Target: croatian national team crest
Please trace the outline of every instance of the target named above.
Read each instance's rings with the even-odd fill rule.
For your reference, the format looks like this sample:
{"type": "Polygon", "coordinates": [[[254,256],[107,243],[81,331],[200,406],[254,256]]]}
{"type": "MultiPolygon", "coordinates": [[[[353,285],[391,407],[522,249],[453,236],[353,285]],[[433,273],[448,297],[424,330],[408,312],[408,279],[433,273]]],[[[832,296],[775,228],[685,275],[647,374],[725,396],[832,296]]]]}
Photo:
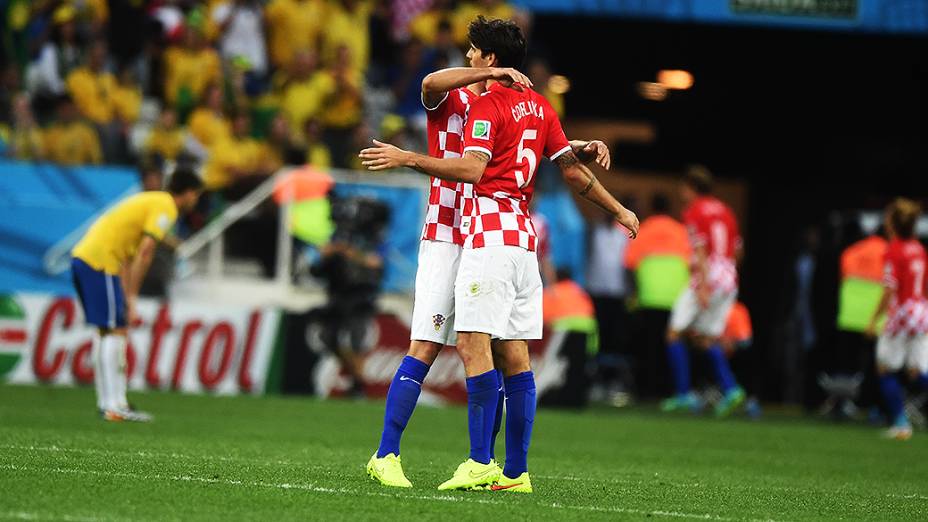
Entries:
{"type": "Polygon", "coordinates": [[[447,319],[441,314],[437,314],[433,316],[433,324],[436,332],[440,331],[441,327],[443,326],[447,319]]]}

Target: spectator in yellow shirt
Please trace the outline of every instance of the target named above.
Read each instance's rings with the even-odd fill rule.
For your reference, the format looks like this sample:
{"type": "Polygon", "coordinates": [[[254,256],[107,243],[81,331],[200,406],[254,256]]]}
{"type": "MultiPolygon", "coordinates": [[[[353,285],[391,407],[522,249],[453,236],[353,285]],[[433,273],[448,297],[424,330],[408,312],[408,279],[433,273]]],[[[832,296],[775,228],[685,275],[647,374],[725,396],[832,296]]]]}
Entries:
{"type": "Polygon", "coordinates": [[[113,95],[117,85],[115,77],[104,70],[107,56],[107,48],[105,42],[100,40],[93,43],[85,65],[74,70],[68,76],[66,82],[68,92],[82,115],[98,125],[105,125],[113,121],[115,111],[113,95]]]}
{"type": "Polygon", "coordinates": [[[257,178],[263,178],[272,173],[270,165],[262,164],[262,143],[249,135],[251,121],[247,113],[239,113],[233,120],[233,136],[215,144],[210,152],[210,157],[205,167],[204,180],[207,191],[224,191],[228,199],[237,199],[258,183],[257,178]]]}
{"type": "Polygon", "coordinates": [[[68,96],[63,96],[58,104],[58,121],[51,126],[45,133],[44,148],[50,161],[63,165],[100,164],[103,159],[99,139],[93,127],[81,120],[74,103],[68,96]]]}
{"type": "Polygon", "coordinates": [[[435,44],[439,29],[439,25],[443,22],[450,22],[452,18],[452,8],[450,0],[435,0],[431,8],[421,13],[411,20],[409,27],[409,34],[426,45],[431,46],[435,44]]]}
{"type": "Polygon", "coordinates": [[[315,52],[306,50],[300,52],[294,60],[290,77],[283,90],[280,100],[280,107],[290,123],[292,133],[297,136],[301,135],[304,122],[308,119],[320,116],[325,107],[325,102],[337,89],[332,75],[317,69],[317,56],[315,52]]]}
{"type": "Polygon", "coordinates": [[[456,41],[461,45],[467,45],[468,26],[478,15],[482,15],[489,19],[494,19],[511,20],[515,18],[517,13],[515,9],[503,0],[477,0],[479,1],[464,2],[460,4],[453,14],[453,23],[455,30],[456,41]]]}
{"type": "Polygon", "coordinates": [[[45,159],[45,153],[42,133],[35,121],[31,109],[27,93],[19,93],[13,99],[12,106],[13,126],[10,134],[8,154],[16,159],[30,161],[39,161],[45,159]]]}
{"type": "Polygon", "coordinates": [[[338,49],[338,54],[335,62],[327,73],[331,78],[334,88],[328,96],[321,119],[325,129],[326,141],[331,148],[336,167],[347,168],[351,138],[354,129],[360,122],[362,118],[363,101],[360,89],[360,76],[353,71],[351,51],[347,46],[343,46],[338,49]]]}
{"type": "Polygon", "coordinates": [[[352,57],[352,69],[355,74],[360,77],[368,67],[370,48],[370,41],[369,28],[373,5],[370,0],[337,0],[330,3],[329,14],[325,28],[324,53],[324,63],[333,64],[338,58],[339,49],[343,46],[348,48],[352,57]]]}
{"type": "Polygon", "coordinates": [[[163,160],[175,160],[183,149],[185,137],[182,129],[177,126],[177,121],[176,112],[170,108],[165,108],[160,115],[157,125],[152,128],[146,140],[144,148],[144,152],[146,156],[156,155],[163,160]]]}
{"type": "Polygon", "coordinates": [[[164,66],[165,96],[167,101],[185,114],[202,96],[209,84],[221,82],[221,63],[218,55],[215,50],[207,46],[200,29],[192,27],[185,28],[183,45],[169,48],[164,54],[164,66]]]}
{"type": "Polygon", "coordinates": [[[131,69],[125,67],[120,74],[117,85],[114,88],[112,97],[115,115],[123,122],[127,124],[136,122],[138,119],[142,102],[142,94],[141,89],[135,79],[131,69]]]}
{"type": "Polygon", "coordinates": [[[193,111],[188,122],[189,130],[192,136],[205,151],[218,142],[228,140],[232,134],[230,125],[224,114],[223,107],[223,93],[222,88],[215,84],[207,87],[202,105],[193,111]]]}
{"type": "Polygon", "coordinates": [[[265,16],[270,35],[269,40],[269,50],[272,63],[277,67],[286,67],[291,63],[298,51],[305,49],[318,50],[320,37],[323,29],[327,23],[327,6],[323,0],[272,0],[265,9],[265,16]]]}

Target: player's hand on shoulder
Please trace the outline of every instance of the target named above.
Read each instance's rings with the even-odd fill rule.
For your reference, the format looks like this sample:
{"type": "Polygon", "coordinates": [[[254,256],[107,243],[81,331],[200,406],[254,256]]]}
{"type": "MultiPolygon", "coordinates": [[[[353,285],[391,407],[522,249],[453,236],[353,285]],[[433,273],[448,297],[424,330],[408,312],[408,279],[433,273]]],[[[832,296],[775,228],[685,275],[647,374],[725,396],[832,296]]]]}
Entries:
{"type": "Polygon", "coordinates": [[[578,155],[585,164],[590,161],[594,161],[604,169],[609,170],[611,163],[611,153],[607,145],[602,140],[591,140],[584,145],[580,150],[578,155]]]}
{"type": "Polygon", "coordinates": [[[513,68],[496,67],[491,69],[492,78],[498,81],[505,86],[519,91],[523,91],[523,86],[529,88],[533,88],[533,82],[525,75],[519,71],[513,68]]]}
{"type": "Polygon", "coordinates": [[[404,166],[407,152],[393,145],[373,139],[374,146],[369,148],[363,149],[359,154],[363,166],[372,171],[378,171],[398,168],[404,166]]]}

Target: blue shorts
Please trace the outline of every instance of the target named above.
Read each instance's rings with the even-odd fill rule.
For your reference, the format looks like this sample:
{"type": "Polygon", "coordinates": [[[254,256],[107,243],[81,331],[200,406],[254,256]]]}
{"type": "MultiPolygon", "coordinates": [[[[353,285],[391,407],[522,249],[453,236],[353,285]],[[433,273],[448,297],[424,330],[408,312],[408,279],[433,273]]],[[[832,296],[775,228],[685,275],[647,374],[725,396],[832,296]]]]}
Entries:
{"type": "Polygon", "coordinates": [[[86,322],[101,328],[114,329],[126,326],[126,308],[125,299],[120,278],[94,269],[83,261],[77,258],[72,258],[72,273],[73,283],[76,290],[84,312],[86,322]]]}

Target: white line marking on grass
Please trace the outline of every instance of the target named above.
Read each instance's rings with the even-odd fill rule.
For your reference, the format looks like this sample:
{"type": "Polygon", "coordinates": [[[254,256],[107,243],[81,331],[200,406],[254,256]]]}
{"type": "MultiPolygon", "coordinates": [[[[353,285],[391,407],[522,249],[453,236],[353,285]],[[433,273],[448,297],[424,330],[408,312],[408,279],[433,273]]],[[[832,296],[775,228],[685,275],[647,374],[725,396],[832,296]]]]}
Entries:
{"type": "MultiPolygon", "coordinates": [[[[289,490],[299,490],[317,493],[352,496],[362,495],[366,496],[390,498],[401,500],[409,499],[459,503],[472,503],[503,506],[512,504],[506,501],[447,495],[411,495],[380,492],[369,492],[345,488],[331,488],[310,484],[272,483],[257,481],[247,481],[183,475],[166,475],[108,471],[107,472],[58,467],[50,468],[20,466],[12,465],[0,465],[0,469],[13,471],[42,472],[127,478],[145,481],[160,480],[214,484],[247,487],[256,487],[289,490]]],[[[732,522],[745,519],[740,519],[710,514],[687,513],[674,511],[656,510],[651,511],[628,508],[566,505],[558,503],[539,503],[538,506],[556,509],[651,516],[732,522]]],[[[754,522],[760,522],[755,519],[746,519],[754,522]]],[[[770,520],[764,522],[777,522],[770,520]]]]}
{"type": "Polygon", "coordinates": [[[29,520],[53,520],[69,522],[99,522],[103,520],[113,520],[94,517],[72,515],[50,514],[44,514],[32,512],[18,511],[9,511],[7,512],[0,512],[0,519],[29,520]]]}

